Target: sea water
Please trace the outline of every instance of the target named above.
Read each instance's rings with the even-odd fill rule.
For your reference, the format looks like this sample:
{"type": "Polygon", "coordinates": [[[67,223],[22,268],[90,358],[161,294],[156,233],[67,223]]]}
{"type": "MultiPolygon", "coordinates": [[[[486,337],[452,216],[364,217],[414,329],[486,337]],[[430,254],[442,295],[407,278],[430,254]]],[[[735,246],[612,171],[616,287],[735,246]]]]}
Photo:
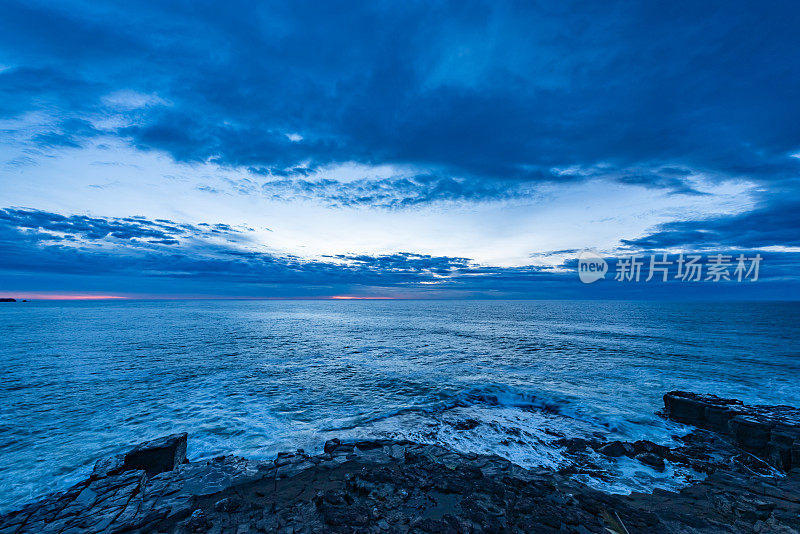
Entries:
{"type": "MultiPolygon", "coordinates": [[[[675,389],[714,393],[754,403],[800,405],[800,303],[691,303],[579,301],[151,301],[41,302],[0,304],[0,510],[7,510],[83,479],[97,458],[124,451],[137,442],[174,432],[188,431],[190,460],[230,453],[267,460],[283,450],[319,451],[326,438],[386,437],[441,444],[463,451],[499,454],[523,466],[563,467],[569,460],[557,444],[558,436],[653,441],[670,445],[686,428],[657,416],[664,392],[675,389]]],[[[701,476],[670,465],[663,474],[632,461],[608,461],[604,477],[583,476],[584,481],[613,493],[678,486],[701,476]]]]}

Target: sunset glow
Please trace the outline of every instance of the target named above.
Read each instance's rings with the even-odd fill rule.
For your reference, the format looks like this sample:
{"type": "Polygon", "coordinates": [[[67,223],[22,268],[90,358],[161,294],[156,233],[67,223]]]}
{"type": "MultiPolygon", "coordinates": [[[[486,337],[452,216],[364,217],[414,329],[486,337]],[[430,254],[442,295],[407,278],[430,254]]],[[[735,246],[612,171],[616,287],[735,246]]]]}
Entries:
{"type": "Polygon", "coordinates": [[[339,296],[333,296],[329,298],[332,300],[393,300],[393,297],[377,296],[352,296],[343,295],[339,296]]]}

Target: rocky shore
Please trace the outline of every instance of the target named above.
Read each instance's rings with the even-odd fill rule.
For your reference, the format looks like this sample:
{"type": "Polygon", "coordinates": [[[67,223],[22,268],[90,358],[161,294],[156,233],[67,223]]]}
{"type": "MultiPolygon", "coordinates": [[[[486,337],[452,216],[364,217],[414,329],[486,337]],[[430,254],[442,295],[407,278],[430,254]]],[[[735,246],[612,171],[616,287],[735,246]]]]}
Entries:
{"type": "Polygon", "coordinates": [[[738,401],[682,392],[665,394],[664,416],[699,427],[670,448],[646,441],[606,442],[563,437],[560,444],[574,463],[564,470],[526,470],[500,457],[458,453],[435,445],[381,440],[347,442],[326,441],[323,454],[310,455],[301,450],[280,455],[273,461],[252,461],[230,455],[193,463],[186,460],[187,434],[178,434],[143,443],[127,453],[98,461],[89,478],[67,490],[0,517],[0,533],[171,532],[253,533],[258,532],[447,532],[700,533],[735,532],[800,533],[800,470],[799,451],[800,411],[789,407],[746,406],[738,401]],[[597,469],[597,456],[608,458],[629,458],[659,471],[678,464],[708,475],[704,480],[675,492],[657,490],[651,494],[612,495],[595,490],[576,481],[575,475],[597,469]]]}

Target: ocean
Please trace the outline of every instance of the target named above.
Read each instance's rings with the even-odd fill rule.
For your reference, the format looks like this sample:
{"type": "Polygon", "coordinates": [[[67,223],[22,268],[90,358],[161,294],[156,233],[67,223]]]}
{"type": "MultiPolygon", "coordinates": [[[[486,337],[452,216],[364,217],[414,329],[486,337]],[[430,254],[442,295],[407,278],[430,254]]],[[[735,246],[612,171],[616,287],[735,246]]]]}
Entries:
{"type": "MultiPolygon", "coordinates": [[[[385,437],[437,443],[463,451],[500,454],[523,466],[562,467],[567,460],[556,443],[559,436],[650,440],[666,444],[688,429],[657,416],[665,392],[676,389],[713,393],[754,403],[800,405],[800,303],[692,303],[577,301],[137,301],[0,303],[0,510],[7,510],[85,478],[98,458],[126,450],[138,442],[173,432],[188,431],[190,460],[231,453],[265,460],[284,450],[319,451],[327,438],[385,437]]],[[[676,487],[703,475],[673,470],[659,473],[635,462],[613,461],[601,477],[584,477],[585,482],[613,493],[676,487]]]]}

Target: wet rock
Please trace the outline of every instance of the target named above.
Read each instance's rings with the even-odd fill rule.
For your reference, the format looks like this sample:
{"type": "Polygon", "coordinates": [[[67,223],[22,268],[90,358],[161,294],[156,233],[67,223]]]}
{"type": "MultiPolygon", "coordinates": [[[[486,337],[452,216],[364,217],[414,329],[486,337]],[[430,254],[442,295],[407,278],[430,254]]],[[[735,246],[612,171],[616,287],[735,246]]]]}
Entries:
{"type": "Polygon", "coordinates": [[[191,532],[207,532],[211,525],[207,519],[204,513],[201,509],[196,509],[191,515],[187,521],[186,524],[187,529],[191,532]]]}
{"type": "Polygon", "coordinates": [[[586,450],[590,445],[588,441],[582,438],[565,438],[557,441],[553,443],[566,449],[568,453],[573,454],[586,450]]]}
{"type": "MultiPolygon", "coordinates": [[[[770,464],[784,471],[790,471],[793,463],[792,450],[796,443],[800,448],[800,430],[796,429],[778,427],[771,430],[770,435],[770,440],[767,444],[767,448],[768,460],[770,464]]],[[[797,458],[796,465],[800,466],[800,458],[797,458]]]]}
{"type": "Polygon", "coordinates": [[[634,452],[634,448],[631,443],[616,441],[614,441],[599,447],[598,452],[607,456],[612,457],[632,456],[634,452]]]}
{"type": "Polygon", "coordinates": [[[327,454],[332,454],[341,443],[341,441],[337,438],[333,438],[333,439],[326,441],[324,445],[324,452],[327,454]]]}
{"type": "Polygon", "coordinates": [[[187,433],[177,433],[146,442],[139,445],[124,456],[124,470],[143,470],[150,476],[169,471],[186,461],[187,439],[187,433]]]}
{"type": "Polygon", "coordinates": [[[662,473],[665,469],[665,463],[663,458],[653,453],[646,452],[635,455],[635,459],[644,464],[649,466],[662,473]]]}
{"type": "Polygon", "coordinates": [[[765,455],[766,451],[766,446],[770,439],[771,429],[771,421],[764,419],[746,415],[737,415],[728,422],[729,433],[740,447],[759,456],[765,455]]]}
{"type": "Polygon", "coordinates": [[[647,440],[639,440],[633,443],[635,454],[646,453],[652,453],[663,458],[668,456],[670,453],[669,447],[657,444],[647,440]]]}
{"type": "Polygon", "coordinates": [[[471,430],[479,426],[480,422],[474,419],[470,418],[456,423],[452,426],[457,430],[463,430],[461,431],[471,430]]]}
{"type": "Polygon", "coordinates": [[[700,398],[692,394],[684,394],[687,392],[673,391],[663,396],[666,412],[670,417],[681,422],[698,426],[705,426],[705,413],[706,403],[700,398]]]}
{"type": "Polygon", "coordinates": [[[664,396],[665,415],[677,421],[724,434],[731,437],[737,446],[757,456],[777,468],[787,472],[799,465],[792,451],[800,439],[800,410],[789,406],[748,406],[738,400],[721,398],[714,395],[705,395],[673,390],[664,396]]]}
{"type": "Polygon", "coordinates": [[[236,511],[240,509],[242,505],[241,500],[233,496],[224,498],[218,501],[214,505],[214,510],[221,512],[228,512],[228,513],[236,511]]]}

